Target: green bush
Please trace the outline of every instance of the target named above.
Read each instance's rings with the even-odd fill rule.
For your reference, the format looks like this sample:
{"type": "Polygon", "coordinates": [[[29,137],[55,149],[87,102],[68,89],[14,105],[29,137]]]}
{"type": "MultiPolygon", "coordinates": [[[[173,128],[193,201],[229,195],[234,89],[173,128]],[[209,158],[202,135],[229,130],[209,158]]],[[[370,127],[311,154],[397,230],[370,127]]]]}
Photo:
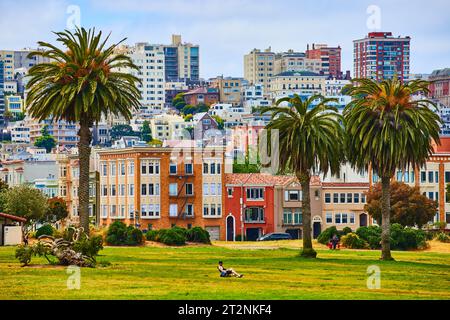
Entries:
{"type": "Polygon", "coordinates": [[[146,239],[149,241],[156,241],[156,237],[158,236],[158,231],[156,230],[151,230],[147,231],[146,235],[146,239]]]}
{"type": "Polygon", "coordinates": [[[317,239],[318,242],[322,244],[326,244],[329,243],[330,239],[336,234],[336,235],[341,236],[342,232],[339,232],[335,226],[333,226],[326,229],[322,232],[320,234],[317,239]]]}
{"type": "Polygon", "coordinates": [[[200,227],[194,227],[186,231],[187,232],[186,237],[188,242],[204,243],[209,244],[211,243],[210,238],[209,232],[204,229],[200,227]]]}
{"type": "Polygon", "coordinates": [[[361,227],[356,230],[356,234],[358,235],[360,239],[366,241],[371,249],[377,249],[381,248],[381,228],[378,226],[370,226],[366,227],[361,227]]]}
{"type": "Polygon", "coordinates": [[[349,227],[344,227],[342,231],[342,235],[346,235],[353,232],[351,228],[349,227]]]}
{"type": "Polygon", "coordinates": [[[15,256],[23,265],[21,266],[25,266],[28,265],[31,261],[32,255],[33,257],[34,252],[32,247],[23,245],[19,245],[16,250],[15,255],[15,256]]]}
{"type": "Polygon", "coordinates": [[[450,236],[443,232],[441,232],[436,235],[435,239],[441,242],[445,242],[444,243],[450,242],[450,236]]]}
{"type": "Polygon", "coordinates": [[[355,249],[364,249],[369,247],[368,243],[364,240],[362,239],[355,233],[350,232],[342,237],[341,240],[342,245],[348,248],[355,249]]]}
{"type": "Polygon", "coordinates": [[[88,239],[85,237],[83,237],[74,244],[73,248],[75,251],[94,259],[96,255],[97,256],[99,251],[103,249],[103,241],[102,236],[98,235],[97,236],[93,236],[88,239]]]}
{"type": "Polygon", "coordinates": [[[418,249],[425,248],[427,245],[426,240],[426,236],[424,231],[419,229],[415,229],[408,227],[404,227],[401,225],[396,223],[391,225],[390,239],[391,245],[391,249],[395,250],[399,250],[418,249]]]}
{"type": "Polygon", "coordinates": [[[44,225],[37,229],[35,236],[36,238],[40,238],[38,237],[45,235],[49,236],[53,236],[54,230],[54,229],[51,225],[47,224],[44,225]]]}
{"type": "Polygon", "coordinates": [[[186,239],[181,232],[177,231],[178,230],[171,228],[173,229],[163,229],[158,232],[158,236],[156,237],[157,241],[161,242],[167,245],[175,245],[179,246],[181,245],[185,245],[186,239]]]}
{"type": "Polygon", "coordinates": [[[142,231],[132,226],[127,227],[124,223],[119,221],[114,221],[109,227],[106,234],[106,243],[113,245],[137,245],[142,244],[144,239],[143,236],[142,231]]]}
{"type": "Polygon", "coordinates": [[[187,236],[187,232],[188,230],[184,228],[177,226],[173,226],[171,229],[183,236],[185,237],[187,236]]]}

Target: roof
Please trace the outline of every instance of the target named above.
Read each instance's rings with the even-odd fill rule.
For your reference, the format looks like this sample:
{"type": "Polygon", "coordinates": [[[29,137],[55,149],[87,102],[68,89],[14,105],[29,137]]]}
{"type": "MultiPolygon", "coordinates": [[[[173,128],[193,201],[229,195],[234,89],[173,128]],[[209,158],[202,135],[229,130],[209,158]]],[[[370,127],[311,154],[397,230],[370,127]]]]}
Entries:
{"type": "Polygon", "coordinates": [[[185,93],[184,94],[184,95],[201,94],[218,94],[218,89],[214,88],[210,88],[200,87],[189,91],[185,93]]]}
{"type": "Polygon", "coordinates": [[[434,141],[433,143],[433,147],[434,153],[450,153],[450,137],[440,137],[440,145],[437,145],[434,141]]]}
{"type": "Polygon", "coordinates": [[[322,182],[322,186],[325,187],[333,188],[334,187],[339,188],[337,187],[346,188],[369,188],[369,183],[361,182],[322,182]]]}
{"type": "Polygon", "coordinates": [[[260,173],[236,173],[234,174],[226,174],[225,180],[226,184],[233,185],[242,185],[240,184],[249,185],[279,185],[284,184],[295,178],[291,176],[277,176],[268,174],[260,173]]]}
{"type": "Polygon", "coordinates": [[[435,70],[432,72],[431,77],[440,77],[445,76],[443,77],[450,76],[450,68],[444,68],[446,69],[435,70]]]}
{"type": "Polygon", "coordinates": [[[0,217],[3,217],[8,219],[17,221],[22,222],[26,222],[27,220],[27,219],[20,217],[4,213],[0,213],[0,217]]]}
{"type": "Polygon", "coordinates": [[[284,76],[288,77],[289,76],[324,76],[317,73],[309,71],[286,71],[288,72],[283,72],[276,75],[274,76],[284,76]]]}

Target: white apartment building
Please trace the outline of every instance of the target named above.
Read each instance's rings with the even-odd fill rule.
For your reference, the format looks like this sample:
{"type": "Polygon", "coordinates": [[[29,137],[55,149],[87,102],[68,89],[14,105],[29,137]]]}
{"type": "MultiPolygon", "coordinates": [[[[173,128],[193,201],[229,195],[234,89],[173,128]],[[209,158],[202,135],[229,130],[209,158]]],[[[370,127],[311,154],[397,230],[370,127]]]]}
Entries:
{"type": "Polygon", "coordinates": [[[275,75],[284,72],[290,72],[309,71],[319,73],[322,71],[322,63],[321,59],[315,59],[307,58],[305,53],[301,52],[294,52],[293,50],[289,50],[286,52],[277,54],[275,58],[275,75]]]}
{"type": "Polygon", "coordinates": [[[30,139],[30,127],[26,125],[25,121],[17,121],[12,124],[9,128],[11,133],[11,139],[12,143],[24,143],[29,144],[31,140],[30,139]]]}
{"type": "Polygon", "coordinates": [[[211,106],[208,112],[211,116],[212,115],[218,116],[224,120],[224,127],[230,127],[243,124],[242,116],[252,113],[250,109],[250,111],[241,106],[234,106],[231,104],[218,103],[211,106]]]}
{"type": "Polygon", "coordinates": [[[150,126],[153,138],[163,141],[164,140],[169,140],[181,138],[183,137],[183,130],[193,126],[193,123],[184,121],[183,117],[178,115],[164,114],[157,115],[152,119],[150,121],[150,126]]]}
{"type": "Polygon", "coordinates": [[[256,100],[265,98],[264,97],[264,89],[262,84],[253,84],[255,85],[251,85],[243,87],[242,93],[242,97],[243,101],[256,100]]]}
{"type": "Polygon", "coordinates": [[[347,85],[351,83],[349,80],[337,79],[328,79],[330,80],[325,80],[324,94],[327,96],[341,96],[342,94],[342,89],[347,85]]]}

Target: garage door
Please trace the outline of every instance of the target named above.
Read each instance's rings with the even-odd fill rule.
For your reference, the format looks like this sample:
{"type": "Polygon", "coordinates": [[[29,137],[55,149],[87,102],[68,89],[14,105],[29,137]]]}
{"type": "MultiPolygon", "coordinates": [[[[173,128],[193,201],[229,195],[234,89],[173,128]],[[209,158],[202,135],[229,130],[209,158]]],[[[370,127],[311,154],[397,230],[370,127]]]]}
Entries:
{"type": "Polygon", "coordinates": [[[22,230],[20,226],[4,226],[4,245],[16,245],[21,244],[22,240],[22,230]]]}
{"type": "Polygon", "coordinates": [[[206,231],[208,231],[210,236],[210,239],[213,240],[219,240],[220,238],[220,227],[205,227],[206,231]]]}

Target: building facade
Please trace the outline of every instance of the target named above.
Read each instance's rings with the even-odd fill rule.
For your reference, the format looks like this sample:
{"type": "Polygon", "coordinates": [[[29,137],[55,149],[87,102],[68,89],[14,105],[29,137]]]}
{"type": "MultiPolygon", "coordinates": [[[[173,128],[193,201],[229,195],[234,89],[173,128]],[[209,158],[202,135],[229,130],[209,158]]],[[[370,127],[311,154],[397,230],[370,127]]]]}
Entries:
{"type": "Polygon", "coordinates": [[[430,94],[429,92],[430,97],[436,99],[446,106],[450,108],[450,68],[445,68],[447,69],[436,70],[432,72],[428,79],[431,82],[429,86],[430,94]]]}
{"type": "Polygon", "coordinates": [[[177,225],[188,228],[199,226],[205,228],[210,234],[212,239],[224,239],[225,231],[222,218],[223,214],[224,200],[222,190],[224,175],[224,152],[219,149],[164,148],[144,147],[138,147],[113,150],[99,150],[100,190],[100,225],[107,225],[117,220],[137,226],[144,230],[167,228],[177,225]]]}
{"type": "Polygon", "coordinates": [[[342,76],[341,63],[341,50],[340,46],[336,47],[330,47],[325,44],[312,44],[311,48],[307,44],[306,57],[309,59],[315,59],[320,60],[320,65],[321,69],[320,73],[328,76],[337,78],[342,76]]]}
{"type": "Polygon", "coordinates": [[[165,59],[165,79],[169,82],[173,81],[177,82],[182,81],[189,84],[198,84],[200,79],[199,74],[200,65],[199,46],[189,43],[183,43],[180,35],[172,35],[172,43],[169,45],[164,45],[163,47],[165,59]]]}
{"type": "Polygon", "coordinates": [[[221,76],[211,80],[211,87],[218,89],[219,93],[219,103],[231,104],[235,106],[240,104],[242,99],[242,94],[241,94],[243,86],[244,79],[235,77],[225,77],[221,76]]]}
{"type": "Polygon", "coordinates": [[[322,68],[322,60],[319,58],[308,58],[305,53],[301,52],[295,52],[292,50],[288,50],[288,52],[276,54],[275,59],[275,75],[284,72],[290,72],[309,71],[321,74],[322,68]]]}
{"type": "Polygon", "coordinates": [[[250,85],[261,84],[267,91],[270,87],[270,82],[271,77],[275,75],[275,53],[271,52],[271,47],[263,51],[258,49],[254,49],[249,53],[244,56],[244,78],[248,81],[250,85]]]}
{"type": "Polygon", "coordinates": [[[391,79],[395,76],[402,81],[408,81],[410,72],[410,37],[394,37],[391,32],[371,32],[363,39],[354,40],[354,78],[367,78],[379,81],[386,79],[391,79]]]}

